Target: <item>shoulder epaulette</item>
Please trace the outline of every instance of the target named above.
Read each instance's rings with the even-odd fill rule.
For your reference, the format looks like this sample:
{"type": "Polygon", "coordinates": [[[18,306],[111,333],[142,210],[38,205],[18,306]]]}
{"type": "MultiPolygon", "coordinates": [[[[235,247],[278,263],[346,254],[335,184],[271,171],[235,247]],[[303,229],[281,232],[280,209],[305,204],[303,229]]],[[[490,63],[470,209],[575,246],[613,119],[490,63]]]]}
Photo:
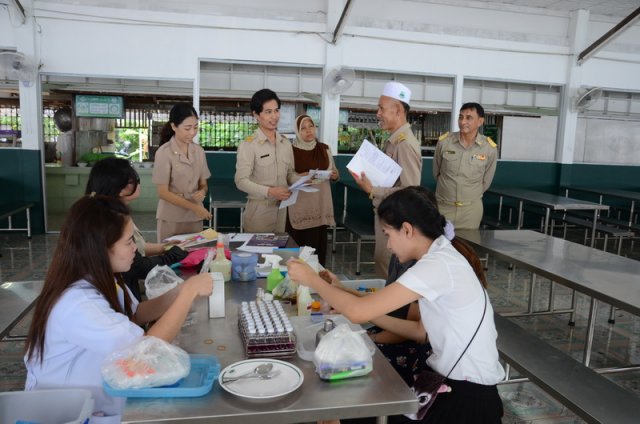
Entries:
{"type": "Polygon", "coordinates": [[[490,137],[486,137],[487,141],[491,147],[496,148],[497,146],[497,145],[490,137]]]}
{"type": "Polygon", "coordinates": [[[245,140],[247,142],[252,142],[254,139],[255,138],[254,135],[250,135],[246,137],[245,140]]]}
{"type": "Polygon", "coordinates": [[[397,142],[402,142],[406,140],[406,135],[403,131],[403,133],[400,133],[397,138],[397,142]]]}
{"type": "Polygon", "coordinates": [[[443,134],[438,138],[438,141],[441,141],[447,138],[449,134],[449,132],[447,132],[443,134]]]}

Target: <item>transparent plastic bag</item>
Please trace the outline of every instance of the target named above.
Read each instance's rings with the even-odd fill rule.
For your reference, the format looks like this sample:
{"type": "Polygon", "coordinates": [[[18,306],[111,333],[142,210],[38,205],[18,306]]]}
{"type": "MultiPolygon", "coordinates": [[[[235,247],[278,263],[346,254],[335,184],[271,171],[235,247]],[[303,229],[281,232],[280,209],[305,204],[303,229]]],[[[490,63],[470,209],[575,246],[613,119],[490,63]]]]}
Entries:
{"type": "Polygon", "coordinates": [[[165,293],[182,283],[183,281],[169,266],[165,265],[163,266],[155,266],[147,275],[145,282],[145,293],[148,299],[153,299],[165,293]]]}
{"type": "Polygon", "coordinates": [[[172,385],[188,375],[190,371],[190,357],[184,350],[153,336],[145,336],[140,341],[121,350],[116,351],[108,355],[102,365],[102,375],[106,383],[115,389],[136,389],[172,385]]]}
{"type": "Polygon", "coordinates": [[[292,300],[292,301],[296,299],[298,284],[286,277],[273,289],[272,294],[277,298],[287,300],[292,300]]]}
{"type": "Polygon", "coordinates": [[[361,336],[362,331],[353,331],[348,324],[341,324],[322,337],[314,353],[313,361],[316,367],[316,371],[322,380],[336,380],[360,376],[369,374],[373,368],[372,353],[361,336]]]}

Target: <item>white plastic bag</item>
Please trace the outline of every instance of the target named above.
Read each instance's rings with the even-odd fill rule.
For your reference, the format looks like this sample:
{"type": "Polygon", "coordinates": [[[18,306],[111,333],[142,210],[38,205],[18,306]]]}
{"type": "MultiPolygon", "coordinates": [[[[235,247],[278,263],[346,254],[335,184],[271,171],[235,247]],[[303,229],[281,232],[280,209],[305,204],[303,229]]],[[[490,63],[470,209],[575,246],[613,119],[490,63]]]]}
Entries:
{"type": "Polygon", "coordinates": [[[116,351],[107,356],[102,366],[102,375],[106,383],[115,389],[135,389],[164,386],[173,384],[188,375],[190,371],[190,357],[184,350],[153,336],[145,336],[137,343],[122,350],[116,351]]]}
{"type": "Polygon", "coordinates": [[[148,299],[153,299],[167,292],[183,282],[184,280],[177,276],[177,275],[168,265],[161,266],[157,265],[148,273],[145,282],[145,293],[148,299]]]}
{"type": "Polygon", "coordinates": [[[372,370],[372,353],[361,336],[362,331],[353,331],[348,324],[340,324],[334,329],[326,334],[320,341],[314,353],[314,357],[313,361],[316,367],[316,371],[321,379],[330,380],[336,380],[369,374],[372,370]]]}

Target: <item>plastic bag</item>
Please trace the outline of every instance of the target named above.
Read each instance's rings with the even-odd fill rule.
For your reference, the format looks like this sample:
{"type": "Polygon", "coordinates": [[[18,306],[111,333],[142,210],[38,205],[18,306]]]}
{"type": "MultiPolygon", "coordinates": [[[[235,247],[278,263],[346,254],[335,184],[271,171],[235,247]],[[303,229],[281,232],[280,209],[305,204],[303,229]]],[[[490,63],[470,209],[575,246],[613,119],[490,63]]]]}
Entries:
{"type": "Polygon", "coordinates": [[[322,337],[314,353],[314,357],[313,361],[316,367],[316,371],[322,380],[337,380],[370,374],[373,368],[372,353],[361,336],[362,331],[352,331],[348,324],[340,324],[334,329],[322,337]]]}
{"type": "Polygon", "coordinates": [[[272,294],[277,298],[285,300],[292,300],[292,301],[296,299],[298,285],[296,282],[292,281],[286,276],[278,285],[275,289],[272,290],[272,294]]]}
{"type": "Polygon", "coordinates": [[[155,266],[147,275],[145,282],[145,293],[148,299],[153,299],[167,292],[183,282],[183,279],[177,276],[175,272],[168,266],[164,265],[165,266],[155,266]]]}
{"type": "Polygon", "coordinates": [[[188,375],[190,371],[190,357],[185,351],[156,337],[150,336],[145,336],[137,343],[122,350],[116,351],[107,356],[102,366],[102,375],[106,383],[115,389],[136,389],[172,385],[188,375]]]}

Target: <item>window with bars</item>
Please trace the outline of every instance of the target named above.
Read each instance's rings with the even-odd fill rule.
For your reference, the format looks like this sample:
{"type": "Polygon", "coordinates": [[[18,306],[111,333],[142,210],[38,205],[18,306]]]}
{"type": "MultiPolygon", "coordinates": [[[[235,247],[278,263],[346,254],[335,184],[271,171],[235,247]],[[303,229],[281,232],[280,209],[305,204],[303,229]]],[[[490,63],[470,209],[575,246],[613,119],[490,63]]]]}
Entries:
{"type": "Polygon", "coordinates": [[[21,124],[19,106],[10,104],[0,104],[0,147],[16,147],[20,146],[21,130],[21,124]]]}
{"type": "Polygon", "coordinates": [[[223,112],[203,110],[200,117],[200,130],[199,135],[200,145],[206,150],[236,150],[240,142],[250,135],[257,129],[257,125],[250,111],[239,111],[223,112]]]}

